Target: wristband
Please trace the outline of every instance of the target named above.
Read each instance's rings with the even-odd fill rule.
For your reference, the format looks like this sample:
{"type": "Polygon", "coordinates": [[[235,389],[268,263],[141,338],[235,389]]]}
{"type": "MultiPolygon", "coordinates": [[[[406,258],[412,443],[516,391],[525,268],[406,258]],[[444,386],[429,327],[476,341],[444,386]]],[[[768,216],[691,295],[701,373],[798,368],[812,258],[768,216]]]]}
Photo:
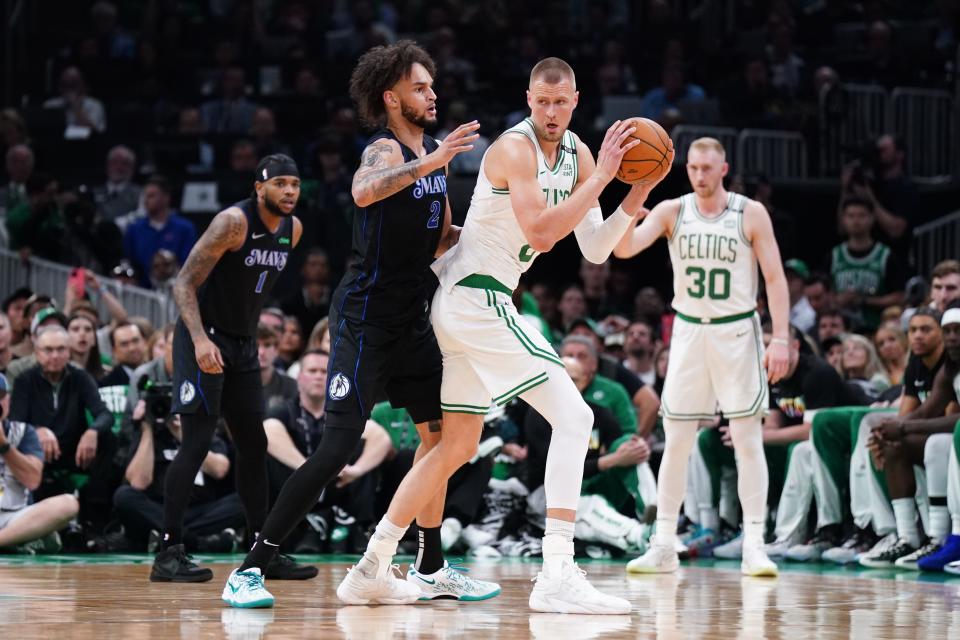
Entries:
{"type": "Polygon", "coordinates": [[[0,456],[6,455],[10,450],[12,445],[8,442],[3,443],[5,444],[0,445],[0,456]]]}
{"type": "Polygon", "coordinates": [[[771,344],[780,344],[784,346],[789,346],[789,343],[787,339],[783,338],[772,338],[770,341],[771,344]]]}

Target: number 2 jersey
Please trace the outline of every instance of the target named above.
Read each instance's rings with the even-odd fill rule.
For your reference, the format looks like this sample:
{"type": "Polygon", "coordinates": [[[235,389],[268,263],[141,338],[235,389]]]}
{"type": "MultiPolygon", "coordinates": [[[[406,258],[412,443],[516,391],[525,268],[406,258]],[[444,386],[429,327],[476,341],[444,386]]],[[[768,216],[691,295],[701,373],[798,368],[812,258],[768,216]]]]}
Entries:
{"type": "MultiPolygon", "coordinates": [[[[491,276],[511,290],[517,287],[521,274],[529,268],[537,254],[529,246],[512,208],[508,189],[494,188],[485,175],[486,153],[482,162],[466,219],[458,243],[432,265],[443,289],[449,291],[465,277],[475,274],[491,276]]],[[[537,154],[538,181],[544,193],[547,206],[553,207],[569,197],[578,178],[578,164],[575,137],[567,130],[563,135],[554,167],[548,166],[531,121],[528,117],[502,135],[517,134],[525,136],[533,143],[537,154]]]]}
{"type": "MultiPolygon", "coordinates": [[[[346,318],[383,325],[405,324],[413,317],[424,313],[423,301],[429,293],[429,267],[434,258],[441,236],[447,197],[446,171],[441,167],[394,194],[363,208],[357,208],[354,213],[352,248],[345,273],[331,301],[331,310],[346,318]]],[[[383,139],[396,140],[400,146],[405,164],[419,157],[396,138],[390,130],[384,129],[374,134],[367,144],[383,139]]],[[[431,153],[439,146],[436,140],[424,134],[423,143],[425,153],[431,153]]]]}
{"type": "Polygon", "coordinates": [[[708,218],[699,213],[694,193],[688,193],[680,198],[680,210],[668,244],[674,276],[674,297],[672,305],[679,313],[698,319],[711,319],[745,313],[755,309],[758,287],[758,267],[755,253],[745,234],[743,224],[744,208],[748,201],[743,195],[728,192],[726,207],[720,215],[708,218]]]}

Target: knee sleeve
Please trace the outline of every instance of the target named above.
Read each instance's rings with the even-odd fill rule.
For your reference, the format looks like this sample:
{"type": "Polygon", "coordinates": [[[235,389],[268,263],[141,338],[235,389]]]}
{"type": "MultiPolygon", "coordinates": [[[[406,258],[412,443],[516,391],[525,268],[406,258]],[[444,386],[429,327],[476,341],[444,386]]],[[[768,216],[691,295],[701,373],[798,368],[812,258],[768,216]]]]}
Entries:
{"type": "Polygon", "coordinates": [[[521,397],[550,423],[553,431],[547,456],[544,486],[547,500],[547,508],[577,510],[584,462],[594,421],[593,412],[586,404],[576,387],[565,371],[557,365],[549,364],[548,369],[549,379],[543,384],[525,393],[521,397]]]}

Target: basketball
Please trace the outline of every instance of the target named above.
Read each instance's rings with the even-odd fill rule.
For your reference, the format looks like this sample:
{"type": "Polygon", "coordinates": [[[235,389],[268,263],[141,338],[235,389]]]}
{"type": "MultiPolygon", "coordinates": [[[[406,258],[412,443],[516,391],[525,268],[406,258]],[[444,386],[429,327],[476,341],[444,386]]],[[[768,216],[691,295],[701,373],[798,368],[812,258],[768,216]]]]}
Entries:
{"type": "Polygon", "coordinates": [[[620,181],[630,184],[644,184],[657,181],[670,170],[674,157],[674,149],[672,141],[664,129],[656,122],[646,118],[636,117],[629,120],[637,128],[627,140],[640,139],[642,142],[626,152],[616,175],[620,181]]]}

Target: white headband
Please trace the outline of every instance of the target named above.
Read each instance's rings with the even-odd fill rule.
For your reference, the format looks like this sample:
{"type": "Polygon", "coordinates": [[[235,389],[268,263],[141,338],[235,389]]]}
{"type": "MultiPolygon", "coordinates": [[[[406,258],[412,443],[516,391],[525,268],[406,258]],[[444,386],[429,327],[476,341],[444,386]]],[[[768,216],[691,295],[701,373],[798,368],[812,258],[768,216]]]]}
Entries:
{"type": "Polygon", "coordinates": [[[941,319],[941,326],[944,327],[948,324],[956,323],[960,323],[960,308],[954,307],[944,312],[941,319]]]}

